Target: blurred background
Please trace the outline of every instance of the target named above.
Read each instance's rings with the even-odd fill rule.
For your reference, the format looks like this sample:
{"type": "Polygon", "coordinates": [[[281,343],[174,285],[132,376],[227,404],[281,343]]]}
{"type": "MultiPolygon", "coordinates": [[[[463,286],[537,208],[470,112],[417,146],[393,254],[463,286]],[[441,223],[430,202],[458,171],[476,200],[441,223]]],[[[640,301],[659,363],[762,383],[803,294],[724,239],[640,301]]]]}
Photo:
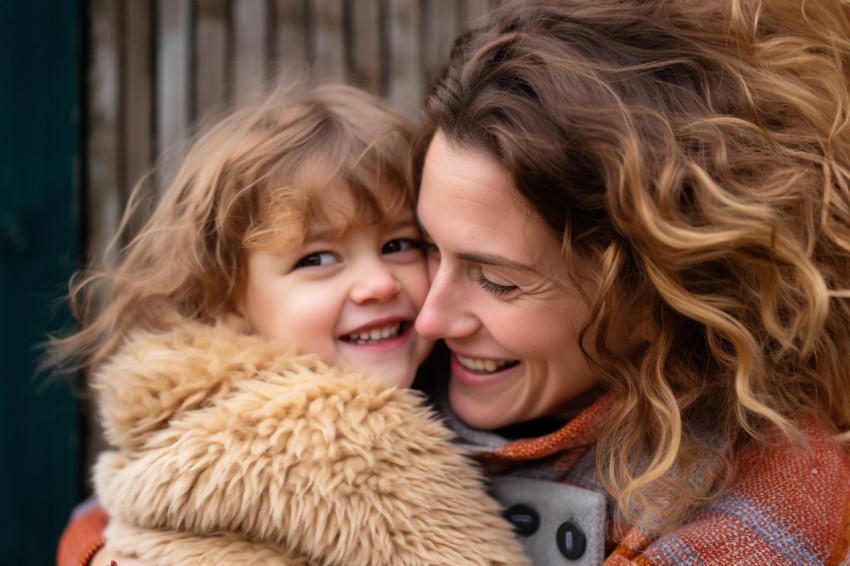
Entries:
{"type": "Polygon", "coordinates": [[[53,382],[37,372],[40,341],[72,324],[61,302],[69,277],[82,261],[102,256],[118,225],[128,195],[136,183],[206,115],[262,94],[276,78],[301,72],[317,80],[351,83],[383,97],[395,108],[416,120],[419,101],[432,75],[447,56],[452,40],[465,27],[484,17],[498,0],[0,0],[0,364],[0,486],[0,565],[53,565],[56,542],[73,506],[90,495],[88,468],[102,446],[81,376],[53,382]]]}

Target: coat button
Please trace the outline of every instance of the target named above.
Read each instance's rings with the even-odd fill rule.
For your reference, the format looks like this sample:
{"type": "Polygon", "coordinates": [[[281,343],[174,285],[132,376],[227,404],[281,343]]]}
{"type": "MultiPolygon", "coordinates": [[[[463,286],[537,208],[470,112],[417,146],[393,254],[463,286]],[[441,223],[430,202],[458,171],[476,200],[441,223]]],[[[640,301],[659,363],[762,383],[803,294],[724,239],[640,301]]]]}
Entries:
{"type": "Polygon", "coordinates": [[[512,506],[505,511],[503,515],[514,527],[515,532],[523,536],[529,536],[535,533],[538,529],[540,525],[540,517],[537,511],[531,507],[525,504],[520,503],[512,506]]]}
{"type": "Polygon", "coordinates": [[[557,532],[557,544],[560,551],[566,559],[577,560],[584,554],[586,547],[586,536],[578,526],[568,521],[561,524],[557,532]]]}

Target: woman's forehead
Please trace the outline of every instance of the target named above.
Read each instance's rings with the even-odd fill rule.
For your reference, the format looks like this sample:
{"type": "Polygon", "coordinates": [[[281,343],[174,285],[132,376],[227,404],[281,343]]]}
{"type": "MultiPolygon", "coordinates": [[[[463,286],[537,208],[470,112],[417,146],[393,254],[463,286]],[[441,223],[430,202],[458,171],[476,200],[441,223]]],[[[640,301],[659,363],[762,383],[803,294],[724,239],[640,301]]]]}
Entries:
{"type": "Polygon", "coordinates": [[[533,269],[549,270],[561,265],[561,247],[539,216],[523,204],[507,172],[493,159],[481,153],[452,146],[439,136],[434,139],[425,162],[417,209],[417,213],[423,228],[441,249],[462,259],[490,264],[496,257],[499,264],[529,266],[533,269]]]}

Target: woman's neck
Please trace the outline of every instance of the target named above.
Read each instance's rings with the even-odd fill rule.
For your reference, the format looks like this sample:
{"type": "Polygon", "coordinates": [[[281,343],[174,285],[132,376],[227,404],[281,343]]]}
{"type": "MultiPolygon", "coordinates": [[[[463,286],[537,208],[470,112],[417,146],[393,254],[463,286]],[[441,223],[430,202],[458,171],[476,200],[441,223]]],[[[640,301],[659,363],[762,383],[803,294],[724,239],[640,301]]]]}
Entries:
{"type": "Polygon", "coordinates": [[[601,386],[597,386],[556,408],[551,414],[529,421],[514,424],[491,431],[507,439],[536,438],[557,431],[570,421],[576,417],[601,397],[606,392],[601,386]]]}

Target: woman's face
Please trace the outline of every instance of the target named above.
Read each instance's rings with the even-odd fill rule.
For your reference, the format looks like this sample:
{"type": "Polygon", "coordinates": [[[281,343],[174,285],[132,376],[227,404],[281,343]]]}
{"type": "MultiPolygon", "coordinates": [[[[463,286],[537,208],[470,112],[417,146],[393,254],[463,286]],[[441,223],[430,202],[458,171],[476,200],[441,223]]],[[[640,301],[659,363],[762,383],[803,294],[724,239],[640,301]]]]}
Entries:
{"type": "Polygon", "coordinates": [[[580,287],[568,277],[568,268],[559,243],[538,215],[520,204],[521,200],[504,169],[488,156],[449,145],[441,132],[435,134],[425,161],[417,212],[428,242],[433,244],[428,266],[432,286],[415,324],[421,336],[431,339],[443,338],[452,353],[449,399],[454,412],[471,427],[490,429],[561,413],[598,383],[598,377],[581,352],[577,336],[588,317],[589,307],[580,287]]]}

